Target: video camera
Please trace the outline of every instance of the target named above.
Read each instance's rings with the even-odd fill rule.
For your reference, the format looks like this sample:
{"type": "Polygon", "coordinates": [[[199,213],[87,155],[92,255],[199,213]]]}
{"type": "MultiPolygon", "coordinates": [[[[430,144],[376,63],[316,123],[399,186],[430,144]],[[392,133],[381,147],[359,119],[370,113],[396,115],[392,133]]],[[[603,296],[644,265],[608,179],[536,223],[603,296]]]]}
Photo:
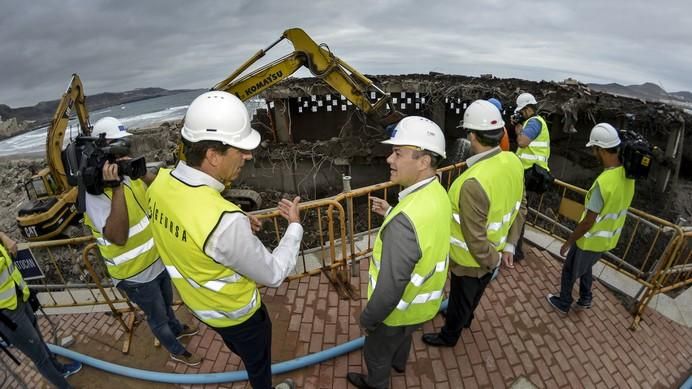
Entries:
{"type": "Polygon", "coordinates": [[[632,179],[647,178],[650,168],[651,163],[654,158],[654,148],[642,135],[630,130],[620,130],[619,135],[621,142],[619,149],[619,158],[626,172],[626,177],[632,179]]]}
{"type": "Polygon", "coordinates": [[[118,159],[129,154],[130,144],[125,138],[109,142],[105,137],[104,133],[98,137],[78,136],[63,152],[62,156],[68,183],[79,188],[80,194],[77,205],[81,213],[84,209],[83,196],[83,190],[93,195],[99,195],[104,193],[104,187],[116,187],[122,182],[123,176],[128,176],[132,179],[137,179],[142,177],[147,173],[145,157],[129,159],[118,159]],[[102,171],[106,162],[118,164],[119,180],[111,181],[104,181],[102,171]]]}
{"type": "Polygon", "coordinates": [[[511,115],[511,117],[510,117],[513,123],[518,124],[523,123],[526,119],[522,113],[522,112],[519,111],[511,115]]]}

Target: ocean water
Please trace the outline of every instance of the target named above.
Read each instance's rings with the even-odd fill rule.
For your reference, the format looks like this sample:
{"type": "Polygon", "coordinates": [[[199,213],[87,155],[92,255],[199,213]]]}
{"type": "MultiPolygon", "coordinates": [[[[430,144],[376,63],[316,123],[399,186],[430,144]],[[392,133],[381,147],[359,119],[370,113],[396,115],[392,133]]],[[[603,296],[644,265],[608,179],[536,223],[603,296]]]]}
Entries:
{"type": "MultiPolygon", "coordinates": [[[[204,91],[197,90],[189,92],[143,100],[89,112],[89,118],[92,125],[99,119],[106,116],[111,116],[119,119],[126,126],[131,129],[153,127],[167,121],[176,121],[182,119],[190,103],[204,91]]],[[[6,157],[16,155],[37,155],[45,154],[45,147],[47,126],[0,141],[0,157],[6,157]]],[[[70,140],[78,135],[79,125],[76,119],[71,120],[66,131],[64,145],[69,144],[70,140]]],[[[246,105],[252,115],[257,108],[265,107],[264,101],[259,99],[247,100],[246,105]]]]}

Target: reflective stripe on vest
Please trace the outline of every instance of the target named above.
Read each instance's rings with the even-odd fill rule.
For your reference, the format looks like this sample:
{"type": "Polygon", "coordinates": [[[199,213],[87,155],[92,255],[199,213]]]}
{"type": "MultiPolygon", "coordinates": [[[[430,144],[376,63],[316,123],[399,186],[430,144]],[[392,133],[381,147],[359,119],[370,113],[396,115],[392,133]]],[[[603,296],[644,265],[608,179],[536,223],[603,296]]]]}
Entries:
{"type": "Polygon", "coordinates": [[[22,292],[22,301],[26,301],[29,296],[29,290],[28,286],[24,281],[19,270],[15,265],[6,249],[0,244],[0,309],[5,309],[14,310],[17,306],[17,298],[15,284],[22,292]]]}
{"type": "Polygon", "coordinates": [[[453,216],[450,221],[451,226],[450,245],[450,258],[461,266],[477,268],[480,266],[471,253],[461,231],[459,201],[460,194],[464,182],[470,179],[474,179],[478,182],[488,198],[489,204],[488,217],[486,224],[487,238],[499,253],[505,247],[508,233],[520,209],[524,188],[524,172],[522,164],[514,153],[506,152],[499,152],[495,155],[478,161],[461,174],[453,183],[449,190],[449,198],[453,212],[453,216]]]}
{"type": "MultiPolygon", "coordinates": [[[[90,227],[95,238],[101,254],[104,259],[109,275],[116,279],[127,279],[135,276],[152,265],[159,257],[150,228],[150,222],[143,207],[146,207],[146,188],[143,180],[130,180],[127,184],[123,183],[123,189],[128,215],[128,238],[125,244],[121,246],[108,241],[98,229],[97,230],[89,217],[85,214],[85,224],[90,227]]],[[[112,188],[106,188],[103,194],[112,199],[112,188]]]]}
{"type": "MultiPolygon", "coordinates": [[[[626,177],[624,167],[620,166],[605,171],[600,174],[585,197],[585,206],[589,203],[594,189],[597,185],[603,199],[603,207],[594,224],[576,243],[580,249],[597,252],[603,252],[611,250],[616,247],[626,219],[628,209],[634,195],[635,181],[626,177]]],[[[582,216],[582,221],[586,214],[586,210],[582,216]]]]}
{"type": "Polygon", "coordinates": [[[447,277],[449,244],[446,238],[449,234],[449,225],[439,221],[451,218],[451,209],[444,189],[436,179],[407,195],[393,208],[385,218],[375,241],[369,269],[368,300],[376,289],[381,264],[382,248],[381,234],[391,220],[400,213],[404,213],[413,225],[422,255],[414,267],[407,285],[396,308],[385,318],[384,323],[389,326],[398,326],[422,323],[434,317],[441,303],[443,290],[447,277]]]}
{"type": "Polygon", "coordinates": [[[517,155],[521,160],[524,169],[530,168],[533,164],[537,164],[545,169],[549,171],[548,162],[550,154],[550,136],[547,124],[541,116],[537,115],[526,120],[523,124],[525,127],[530,119],[535,118],[538,120],[541,125],[541,129],[537,137],[526,146],[528,147],[519,147],[516,152],[517,155]]]}
{"type": "Polygon", "coordinates": [[[177,269],[173,266],[166,266],[166,269],[172,279],[183,279],[195,288],[205,288],[217,292],[221,291],[223,287],[224,287],[230,284],[238,282],[242,280],[242,276],[236,273],[230,276],[225,277],[217,280],[211,280],[206,282],[202,285],[198,284],[195,280],[191,278],[187,278],[183,277],[177,269]]]}
{"type": "MultiPolygon", "coordinates": [[[[144,216],[138,223],[130,227],[128,233],[128,239],[138,234],[143,231],[149,226],[149,222],[148,217],[144,216]]],[[[96,239],[97,244],[101,246],[107,246],[113,244],[102,236],[96,239]]]]}
{"type": "Polygon", "coordinates": [[[257,311],[261,304],[261,297],[254,282],[231,269],[217,262],[206,254],[204,245],[225,213],[242,212],[236,205],[224,199],[219,192],[208,186],[191,187],[174,177],[170,169],[161,169],[157,177],[148,190],[151,229],[163,262],[184,303],[196,317],[211,327],[220,328],[241,324],[257,311]]]}

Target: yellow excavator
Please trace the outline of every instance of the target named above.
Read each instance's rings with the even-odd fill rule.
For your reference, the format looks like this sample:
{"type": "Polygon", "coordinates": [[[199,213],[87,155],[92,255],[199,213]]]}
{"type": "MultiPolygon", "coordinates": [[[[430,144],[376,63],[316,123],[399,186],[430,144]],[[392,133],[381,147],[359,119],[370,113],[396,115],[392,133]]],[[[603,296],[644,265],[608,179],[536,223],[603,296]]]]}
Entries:
{"type": "Polygon", "coordinates": [[[243,101],[247,100],[285,79],[304,66],[310,71],[312,75],[324,81],[379,124],[384,127],[397,122],[404,117],[401,113],[392,109],[389,96],[369,79],[333,54],[326,44],[318,44],[301,29],[297,28],[285,30],[281,37],[264,49],[256,53],[228,77],[214,86],[211,90],[220,90],[234,94],[243,101]],[[293,44],[295,51],[240,78],[237,78],[253,64],[284,39],[288,40],[293,44]],[[368,91],[375,91],[377,99],[373,105],[368,98],[368,91]]]}
{"type": "Polygon", "coordinates": [[[34,241],[50,239],[62,234],[67,226],[74,221],[78,213],[75,204],[77,200],[78,189],[68,183],[62,158],[62,147],[65,134],[71,115],[75,112],[80,125],[80,134],[89,135],[91,131],[88,112],[86,106],[86,98],[80,78],[77,74],[73,74],[67,89],[60,100],[50,123],[46,139],[46,158],[48,165],[33,176],[24,185],[28,200],[22,203],[18,211],[17,222],[21,232],[27,240],[34,241]]]}

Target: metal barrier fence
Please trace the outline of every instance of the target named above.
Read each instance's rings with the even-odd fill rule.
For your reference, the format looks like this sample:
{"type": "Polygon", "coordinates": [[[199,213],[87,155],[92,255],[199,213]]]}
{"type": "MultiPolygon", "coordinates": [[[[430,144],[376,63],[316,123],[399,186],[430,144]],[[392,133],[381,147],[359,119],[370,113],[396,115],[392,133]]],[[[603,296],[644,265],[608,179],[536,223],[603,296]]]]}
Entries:
{"type": "MultiPolygon", "coordinates": [[[[357,291],[351,286],[350,278],[358,273],[357,263],[371,254],[374,243],[374,236],[383,218],[373,218],[370,197],[375,196],[388,200],[399,190],[398,185],[388,182],[351,190],[349,177],[344,177],[344,191],[333,197],[301,203],[301,217],[305,232],[299,256],[297,272],[288,279],[294,279],[322,272],[328,277],[342,298],[359,298],[357,291]]],[[[642,288],[635,307],[632,329],[637,327],[645,308],[653,296],[692,284],[692,232],[684,233],[681,227],[631,207],[618,246],[601,259],[604,264],[640,284],[642,288]]],[[[120,321],[126,331],[131,333],[134,323],[124,323],[121,313],[134,310],[127,297],[112,286],[91,236],[50,242],[32,242],[27,245],[35,251],[45,250],[48,255],[42,262],[51,265],[56,272],[54,281],[30,282],[30,288],[48,291],[48,296],[41,301],[48,307],[56,307],[107,304],[120,321]],[[67,283],[52,251],[63,246],[81,248],[86,270],[82,283],[67,283]],[[89,294],[88,298],[75,298],[76,290],[81,290],[80,295],[89,294]],[[115,307],[122,303],[128,307],[115,307]],[[56,292],[60,292],[60,298],[55,297],[56,292]]],[[[584,189],[556,180],[555,189],[540,196],[529,194],[527,223],[545,233],[564,240],[575,226],[583,210],[584,189]]],[[[286,227],[276,208],[252,213],[271,225],[258,235],[262,241],[271,246],[278,243],[286,227]]],[[[447,190],[466,167],[464,162],[438,169],[438,177],[447,190]]]]}
{"type": "Polygon", "coordinates": [[[130,315],[126,322],[122,314],[128,312],[135,312],[136,310],[127,297],[115,288],[107,274],[104,264],[93,238],[89,236],[75,238],[49,241],[32,242],[21,245],[28,247],[40,266],[44,269],[45,277],[27,282],[31,290],[37,294],[42,306],[50,312],[52,308],[76,308],[75,313],[79,308],[106,305],[113,315],[119,322],[125,332],[129,334],[123,345],[123,352],[128,353],[135,322],[135,315],[130,315]],[[71,270],[72,268],[81,269],[77,272],[71,270]],[[65,274],[65,270],[70,270],[71,274],[65,274]]]}

